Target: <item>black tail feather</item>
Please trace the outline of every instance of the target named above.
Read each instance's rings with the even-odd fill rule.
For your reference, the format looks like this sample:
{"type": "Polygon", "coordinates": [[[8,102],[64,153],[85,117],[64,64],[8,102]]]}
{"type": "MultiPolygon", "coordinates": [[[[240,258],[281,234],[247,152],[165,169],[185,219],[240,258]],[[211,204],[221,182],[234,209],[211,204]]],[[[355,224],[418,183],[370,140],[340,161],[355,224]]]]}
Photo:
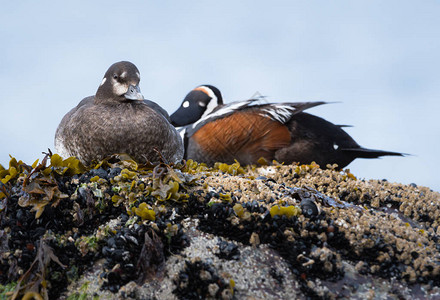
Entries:
{"type": "Polygon", "coordinates": [[[320,105],[327,104],[330,102],[321,101],[317,101],[315,102],[301,102],[293,103],[295,102],[289,103],[285,103],[294,106],[297,110],[296,114],[297,113],[301,112],[307,109],[315,107],[320,105]]]}

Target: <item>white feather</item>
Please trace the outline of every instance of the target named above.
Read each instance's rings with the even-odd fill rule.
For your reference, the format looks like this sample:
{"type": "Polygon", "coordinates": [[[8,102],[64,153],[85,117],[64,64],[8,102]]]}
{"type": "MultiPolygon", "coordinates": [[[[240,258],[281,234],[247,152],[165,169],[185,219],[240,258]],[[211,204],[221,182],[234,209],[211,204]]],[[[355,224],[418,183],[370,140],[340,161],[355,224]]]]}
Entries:
{"type": "Polygon", "coordinates": [[[207,119],[210,119],[219,117],[223,115],[225,115],[237,110],[247,105],[247,101],[242,101],[240,102],[234,102],[224,106],[215,112],[210,114],[205,114],[196,122],[192,125],[192,128],[195,128],[198,124],[207,119]]]}
{"type": "Polygon", "coordinates": [[[218,99],[214,92],[209,88],[205,86],[199,86],[198,89],[200,89],[208,95],[211,99],[208,103],[207,107],[202,116],[201,115],[201,119],[210,114],[218,105],[218,99]]]}
{"type": "Polygon", "coordinates": [[[264,108],[263,108],[260,114],[260,115],[271,118],[273,120],[275,120],[281,123],[285,123],[290,119],[294,112],[295,112],[296,108],[288,105],[278,104],[273,104],[269,106],[264,108]]]}
{"type": "Polygon", "coordinates": [[[177,127],[176,129],[178,132],[182,140],[183,142],[185,137],[186,132],[186,128],[184,127],[177,127]]]}

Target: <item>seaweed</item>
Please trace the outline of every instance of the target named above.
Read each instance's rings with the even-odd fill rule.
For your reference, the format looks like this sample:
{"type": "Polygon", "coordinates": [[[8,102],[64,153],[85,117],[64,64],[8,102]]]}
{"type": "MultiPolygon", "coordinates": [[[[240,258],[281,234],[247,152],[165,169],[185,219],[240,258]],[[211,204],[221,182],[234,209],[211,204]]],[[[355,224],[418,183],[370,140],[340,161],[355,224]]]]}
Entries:
{"type": "MultiPolygon", "coordinates": [[[[193,220],[199,230],[230,240],[219,239],[215,255],[222,260],[241,260],[240,243],[254,247],[267,244],[288,263],[291,273],[297,278],[303,295],[325,297],[333,294],[321,294],[313,285],[315,281],[336,282],[344,279],[345,270],[340,261],[344,260],[354,264],[361,274],[381,276],[409,283],[427,283],[434,287],[440,275],[438,237],[437,233],[439,201],[428,191],[418,186],[396,187],[386,182],[376,182],[380,188],[374,190],[347,170],[341,171],[335,169],[321,170],[317,164],[284,166],[275,162],[259,169],[255,166],[242,166],[236,162],[230,165],[219,163],[212,168],[190,160],[173,165],[162,162],[158,164],[140,164],[125,154],[114,155],[86,167],[73,157],[64,159],[48,150],[41,161],[28,165],[11,157],[8,169],[0,167],[0,297],[56,298],[67,293],[66,289],[93,266],[103,260],[99,277],[101,289],[116,293],[131,281],[139,285],[166,277],[164,270],[168,257],[185,249],[190,241],[186,234],[187,220],[193,220]],[[392,232],[380,227],[389,228],[389,220],[393,220],[392,232]],[[429,193],[429,208],[423,201],[429,193]],[[369,224],[366,219],[376,221],[369,224]]],[[[188,260],[175,280],[174,294],[181,298],[193,296],[208,297],[233,297],[236,293],[233,279],[224,280],[211,261],[188,260]],[[187,280],[195,280],[196,284],[189,286],[187,280]]],[[[286,284],[284,276],[275,269],[268,274],[280,285],[286,284]]],[[[73,300],[92,296],[84,291],[72,293],[73,300]]]]}

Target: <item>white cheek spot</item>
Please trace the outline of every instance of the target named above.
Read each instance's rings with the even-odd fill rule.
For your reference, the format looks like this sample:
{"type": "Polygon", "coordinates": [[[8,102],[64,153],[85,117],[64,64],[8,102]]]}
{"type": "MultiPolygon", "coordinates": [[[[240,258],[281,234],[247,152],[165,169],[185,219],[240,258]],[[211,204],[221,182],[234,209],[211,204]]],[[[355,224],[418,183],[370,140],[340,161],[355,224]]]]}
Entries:
{"type": "Polygon", "coordinates": [[[125,70],[120,76],[121,78],[125,78],[127,73],[125,70]]]}
{"type": "Polygon", "coordinates": [[[126,93],[128,91],[128,87],[127,86],[122,84],[118,82],[116,82],[113,84],[113,88],[114,94],[118,95],[122,95],[126,93]]]}
{"type": "Polygon", "coordinates": [[[100,85],[101,87],[106,81],[107,79],[108,78],[104,77],[100,85]]]}
{"type": "Polygon", "coordinates": [[[182,103],[182,107],[185,108],[189,107],[189,101],[185,101],[182,103]]]}
{"type": "Polygon", "coordinates": [[[207,104],[201,101],[197,103],[199,104],[198,105],[201,107],[206,107],[207,104]]]}
{"type": "Polygon", "coordinates": [[[338,150],[339,148],[339,147],[335,142],[333,145],[334,150],[338,150]]]}
{"type": "Polygon", "coordinates": [[[138,72],[136,72],[137,77],[140,79],[140,73],[138,72]]]}

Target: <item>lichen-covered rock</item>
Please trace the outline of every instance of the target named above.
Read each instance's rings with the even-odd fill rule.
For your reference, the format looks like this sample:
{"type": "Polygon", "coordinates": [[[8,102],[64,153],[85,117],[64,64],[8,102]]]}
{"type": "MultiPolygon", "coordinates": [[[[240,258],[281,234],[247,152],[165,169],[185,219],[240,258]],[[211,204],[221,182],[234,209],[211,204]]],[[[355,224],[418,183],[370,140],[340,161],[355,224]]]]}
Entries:
{"type": "Polygon", "coordinates": [[[260,299],[365,297],[412,298],[434,298],[440,296],[440,194],[423,187],[372,180],[359,180],[348,170],[340,171],[334,166],[322,171],[316,164],[300,165],[241,166],[237,163],[230,165],[218,163],[212,168],[190,161],[176,165],[141,165],[125,155],[116,155],[85,169],[75,158],[63,159],[57,155],[49,153],[31,166],[12,158],[8,169],[0,165],[0,297],[19,298],[23,296],[39,299],[76,299],[84,297],[108,299],[132,298],[185,299],[203,298],[238,299],[246,297],[260,299]]]}

